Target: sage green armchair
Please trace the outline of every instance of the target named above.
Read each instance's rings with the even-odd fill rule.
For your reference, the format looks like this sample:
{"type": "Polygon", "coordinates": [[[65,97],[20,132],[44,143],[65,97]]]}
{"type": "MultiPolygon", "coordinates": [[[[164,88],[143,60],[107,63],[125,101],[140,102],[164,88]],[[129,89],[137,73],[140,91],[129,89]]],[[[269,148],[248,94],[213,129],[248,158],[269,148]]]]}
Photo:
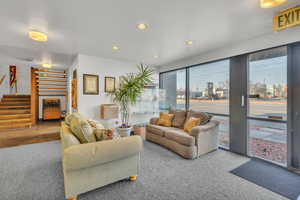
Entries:
{"type": "Polygon", "coordinates": [[[62,157],[62,162],[64,178],[65,193],[66,199],[76,199],[78,195],[123,179],[129,178],[131,180],[135,180],[139,172],[140,160],[140,153],[144,147],[140,136],[134,136],[111,140],[102,141],[91,143],[81,144],[73,134],[68,126],[65,122],[62,122],[61,131],[62,157]]]}

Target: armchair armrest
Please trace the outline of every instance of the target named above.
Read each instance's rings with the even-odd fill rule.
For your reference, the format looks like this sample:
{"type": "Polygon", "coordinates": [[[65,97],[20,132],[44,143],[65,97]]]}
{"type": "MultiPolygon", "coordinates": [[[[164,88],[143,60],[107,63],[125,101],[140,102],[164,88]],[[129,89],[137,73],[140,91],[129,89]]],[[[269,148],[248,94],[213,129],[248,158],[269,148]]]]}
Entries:
{"type": "Polygon", "coordinates": [[[152,118],[150,120],[150,124],[155,125],[157,124],[159,118],[157,117],[152,118]]]}
{"type": "Polygon", "coordinates": [[[102,141],[91,143],[76,145],[66,148],[63,153],[64,154],[63,159],[63,165],[66,170],[75,170],[89,167],[117,160],[138,154],[142,151],[143,147],[143,143],[140,136],[129,136],[131,137],[126,137],[118,139],[102,141]]]}

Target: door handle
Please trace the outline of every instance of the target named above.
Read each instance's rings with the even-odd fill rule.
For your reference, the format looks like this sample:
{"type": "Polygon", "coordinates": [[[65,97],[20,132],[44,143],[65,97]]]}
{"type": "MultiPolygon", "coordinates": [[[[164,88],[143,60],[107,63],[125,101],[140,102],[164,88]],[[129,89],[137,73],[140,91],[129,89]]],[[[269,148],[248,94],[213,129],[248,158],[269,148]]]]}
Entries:
{"type": "Polygon", "coordinates": [[[295,117],[298,121],[300,119],[299,112],[295,112],[295,117]]]}
{"type": "Polygon", "coordinates": [[[244,107],[245,105],[245,101],[244,103],[245,99],[244,95],[242,95],[241,98],[241,107],[244,107]]]}

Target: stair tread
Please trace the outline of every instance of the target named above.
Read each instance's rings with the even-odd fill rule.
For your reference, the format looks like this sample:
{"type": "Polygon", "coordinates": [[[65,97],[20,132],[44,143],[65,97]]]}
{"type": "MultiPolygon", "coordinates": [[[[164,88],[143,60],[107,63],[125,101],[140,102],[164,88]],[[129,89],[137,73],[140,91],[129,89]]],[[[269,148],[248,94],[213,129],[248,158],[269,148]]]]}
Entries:
{"type": "Polygon", "coordinates": [[[0,120],[9,119],[17,119],[30,118],[31,116],[31,114],[1,114],[0,112],[0,120]]]}
{"type": "Polygon", "coordinates": [[[1,118],[0,122],[0,126],[4,124],[2,123],[8,123],[6,124],[13,123],[18,123],[31,122],[31,118],[25,118],[21,119],[4,119],[2,120],[1,118]]]}
{"type": "Polygon", "coordinates": [[[15,105],[13,104],[20,105],[26,105],[30,104],[30,101],[2,101],[1,100],[0,105],[15,105]]]}
{"type": "Polygon", "coordinates": [[[30,122],[26,122],[22,123],[18,123],[5,125],[0,125],[0,129],[3,129],[1,130],[5,129],[20,128],[22,128],[27,127],[32,125],[32,123],[30,122]]]}
{"type": "Polygon", "coordinates": [[[7,108],[30,108],[30,105],[4,105],[0,104],[0,109],[7,108]]]}
{"type": "Polygon", "coordinates": [[[28,109],[8,109],[4,110],[6,109],[1,110],[0,108],[0,114],[30,114],[30,110],[28,109]]]}

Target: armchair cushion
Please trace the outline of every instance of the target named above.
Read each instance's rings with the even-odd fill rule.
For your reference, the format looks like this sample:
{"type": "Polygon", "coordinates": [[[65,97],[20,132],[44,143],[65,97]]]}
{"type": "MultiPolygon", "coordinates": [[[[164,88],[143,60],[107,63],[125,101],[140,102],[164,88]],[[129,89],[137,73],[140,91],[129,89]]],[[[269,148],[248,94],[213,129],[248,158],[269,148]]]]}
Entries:
{"type": "Polygon", "coordinates": [[[95,136],[93,132],[93,130],[89,123],[84,118],[78,117],[73,117],[71,121],[70,127],[73,133],[78,139],[81,143],[97,142],[95,136]]]}
{"type": "Polygon", "coordinates": [[[187,146],[194,146],[195,144],[195,137],[192,136],[187,133],[181,129],[176,129],[172,130],[165,132],[165,137],[178,143],[187,146]]]}
{"type": "Polygon", "coordinates": [[[174,118],[172,122],[172,126],[178,128],[183,128],[184,126],[184,125],[186,118],[186,111],[184,110],[177,110],[171,109],[170,112],[170,114],[174,114],[174,118]]]}
{"type": "Polygon", "coordinates": [[[141,152],[143,147],[142,140],[140,136],[129,136],[131,137],[126,137],[118,139],[85,144],[75,145],[68,148],[64,150],[63,164],[67,170],[76,170],[94,166],[110,162],[135,155],[141,152]]]}

